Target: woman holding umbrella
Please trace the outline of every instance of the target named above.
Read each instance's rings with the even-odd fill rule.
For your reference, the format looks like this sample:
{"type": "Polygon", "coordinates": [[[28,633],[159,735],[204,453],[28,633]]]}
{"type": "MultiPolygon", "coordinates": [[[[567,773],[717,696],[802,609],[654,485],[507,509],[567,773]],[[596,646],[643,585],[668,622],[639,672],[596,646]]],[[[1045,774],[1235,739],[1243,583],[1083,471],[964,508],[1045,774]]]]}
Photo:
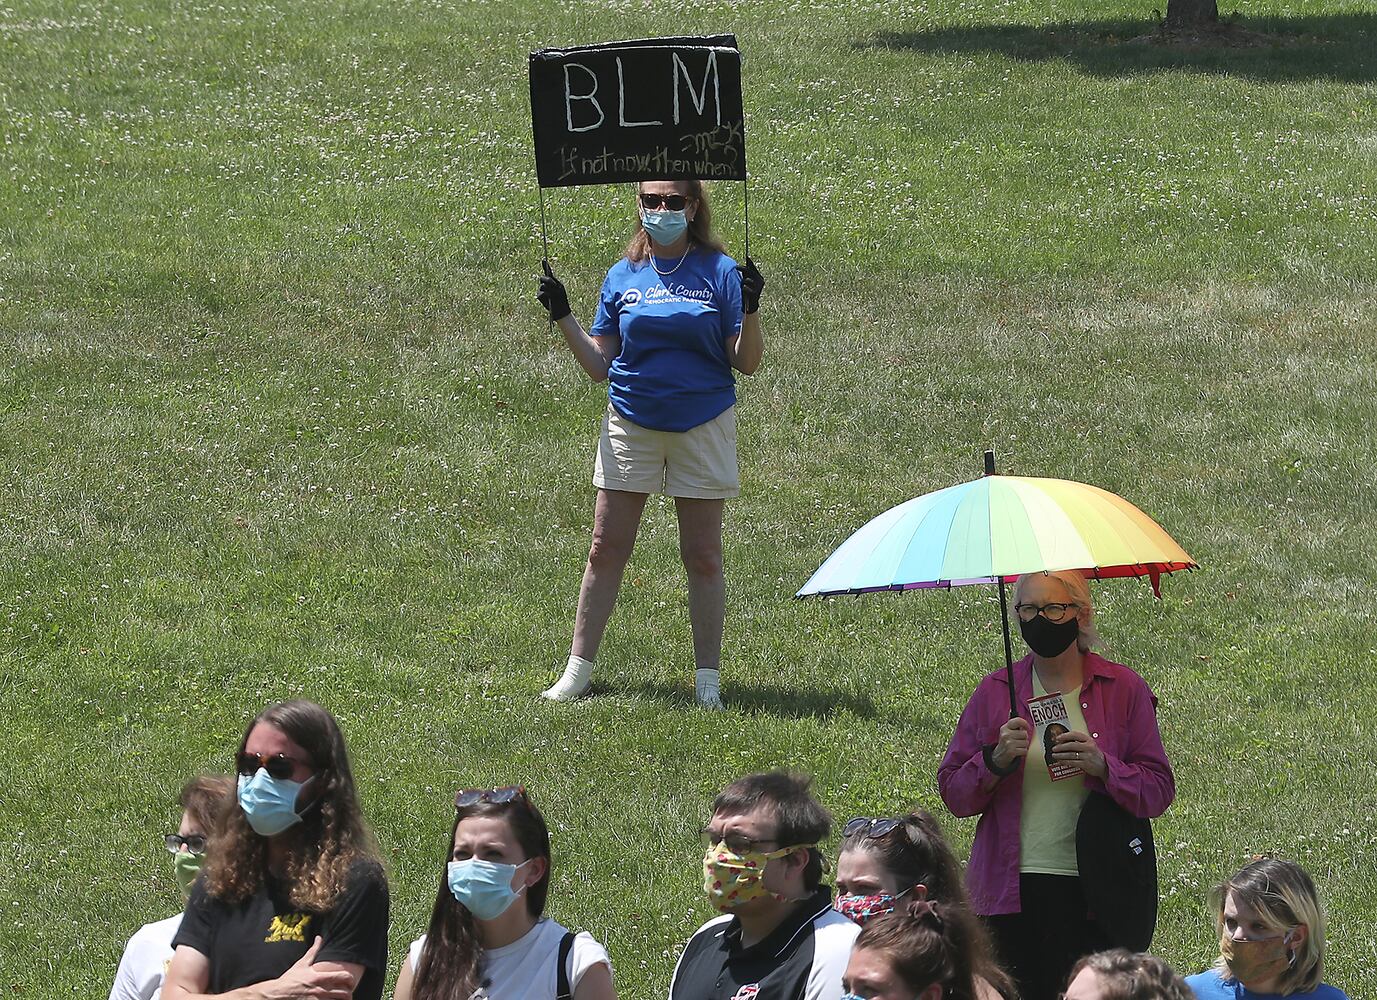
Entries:
{"type": "Polygon", "coordinates": [[[1086,901],[1099,887],[1082,884],[1076,834],[1082,808],[1092,793],[1102,793],[1129,816],[1146,820],[1162,814],[1174,798],[1174,777],[1158,732],[1155,697],[1139,675],[1092,652],[1098,640],[1087,580],[1078,572],[1024,574],[1017,581],[1014,598],[1021,634],[1032,652],[1012,666],[1013,694],[1019,713],[1010,719],[1010,673],[1002,668],[983,678],[963,712],[938,772],[940,794],[955,816],[980,816],[966,877],[973,907],[987,922],[1025,1000],[1052,1000],[1065,983],[1078,958],[1114,944],[1092,917],[1086,901]],[[1067,732],[1056,736],[1046,754],[1041,746],[1030,754],[1034,732],[1029,702],[1056,693],[1065,707],[1067,732]]]}

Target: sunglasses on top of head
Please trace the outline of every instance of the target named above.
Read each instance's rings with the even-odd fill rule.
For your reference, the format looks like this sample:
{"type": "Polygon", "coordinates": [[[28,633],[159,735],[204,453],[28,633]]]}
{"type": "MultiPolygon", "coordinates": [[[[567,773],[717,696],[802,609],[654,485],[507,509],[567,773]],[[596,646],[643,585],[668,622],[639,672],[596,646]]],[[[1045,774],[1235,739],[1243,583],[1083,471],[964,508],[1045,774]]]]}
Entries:
{"type": "Polygon", "coordinates": [[[868,838],[875,839],[883,838],[903,825],[903,820],[890,818],[855,817],[847,822],[843,829],[843,838],[850,838],[863,835],[868,838]]]}
{"type": "Polygon", "coordinates": [[[243,752],[237,757],[237,774],[245,776],[253,776],[260,768],[267,771],[270,777],[281,780],[290,778],[294,771],[297,762],[283,753],[268,755],[243,752]]]}
{"type": "Polygon", "coordinates": [[[482,802],[505,804],[517,801],[528,802],[524,786],[505,786],[500,788],[482,789],[461,789],[456,793],[455,802],[456,809],[460,809],[482,802]]]}
{"type": "Polygon", "coordinates": [[[676,194],[668,195],[663,195],[648,193],[639,193],[640,204],[647,210],[658,210],[662,208],[672,211],[681,211],[685,209],[687,204],[690,199],[685,196],[676,194]]]}

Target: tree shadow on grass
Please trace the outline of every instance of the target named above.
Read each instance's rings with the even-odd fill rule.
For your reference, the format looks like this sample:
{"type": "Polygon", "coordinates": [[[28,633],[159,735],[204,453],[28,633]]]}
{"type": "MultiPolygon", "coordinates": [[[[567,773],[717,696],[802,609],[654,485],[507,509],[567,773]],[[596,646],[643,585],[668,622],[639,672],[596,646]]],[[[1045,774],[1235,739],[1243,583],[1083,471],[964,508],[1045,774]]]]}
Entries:
{"type": "Polygon", "coordinates": [[[1250,44],[1160,44],[1157,23],[1149,18],[1066,22],[1043,25],[989,25],[881,32],[856,47],[944,54],[988,52],[1028,62],[1064,60],[1091,76],[1111,78],[1161,71],[1182,71],[1225,74],[1267,82],[1298,82],[1327,80],[1344,83],[1369,83],[1377,78],[1377,12],[1297,17],[1239,17],[1231,23],[1250,44]]]}
{"type": "MultiPolygon", "coordinates": [[[[866,719],[873,718],[877,712],[870,696],[833,687],[805,690],[780,685],[739,682],[729,678],[724,682],[722,696],[728,709],[787,718],[830,718],[844,711],[866,719]]],[[[629,681],[620,688],[621,693],[636,697],[663,702],[668,708],[682,709],[692,707],[694,703],[691,690],[682,686],[652,681],[629,681]]]]}

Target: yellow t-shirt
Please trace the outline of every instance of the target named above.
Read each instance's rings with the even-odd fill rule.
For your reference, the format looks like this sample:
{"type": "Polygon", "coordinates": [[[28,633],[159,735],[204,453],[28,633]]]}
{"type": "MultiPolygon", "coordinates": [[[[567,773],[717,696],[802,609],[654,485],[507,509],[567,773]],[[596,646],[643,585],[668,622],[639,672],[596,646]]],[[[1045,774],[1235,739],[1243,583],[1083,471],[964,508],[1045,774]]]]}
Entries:
{"type": "MultiPolygon", "coordinates": [[[[1075,834],[1080,810],[1087,793],[1083,773],[1052,782],[1042,746],[1035,740],[1031,746],[1024,766],[1020,831],[1021,847],[1021,872],[1078,876],[1075,834]]],[[[1080,697],[1080,687],[1062,693],[1071,731],[1087,732],[1080,697]]],[[[1034,698],[1048,694],[1034,669],[1033,674],[1034,698]]]]}

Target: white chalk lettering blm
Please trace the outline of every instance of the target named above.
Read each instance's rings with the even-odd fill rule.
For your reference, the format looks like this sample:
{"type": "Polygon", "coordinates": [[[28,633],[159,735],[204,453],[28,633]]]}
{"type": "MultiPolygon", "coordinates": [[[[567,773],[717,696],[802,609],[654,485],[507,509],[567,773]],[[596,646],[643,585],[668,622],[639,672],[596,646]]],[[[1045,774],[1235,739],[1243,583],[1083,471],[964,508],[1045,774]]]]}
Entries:
{"type": "Polygon", "coordinates": [[[538,176],[542,187],[666,178],[744,179],[746,167],[739,52],[731,35],[703,39],[681,38],[609,43],[566,50],[542,50],[531,55],[531,96],[538,176]]]}

